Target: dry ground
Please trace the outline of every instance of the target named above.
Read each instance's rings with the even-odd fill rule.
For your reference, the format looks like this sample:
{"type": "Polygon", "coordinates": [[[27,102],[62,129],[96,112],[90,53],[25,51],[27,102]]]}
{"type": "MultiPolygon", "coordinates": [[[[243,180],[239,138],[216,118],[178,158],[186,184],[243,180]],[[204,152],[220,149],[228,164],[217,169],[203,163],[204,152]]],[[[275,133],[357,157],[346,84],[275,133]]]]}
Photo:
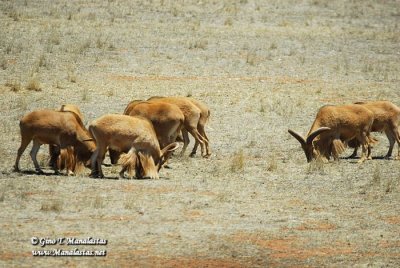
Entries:
{"type": "MultiPolygon", "coordinates": [[[[388,99],[400,106],[400,5],[398,1],[327,1],[321,0],[299,1],[207,1],[118,1],[0,1],[0,152],[2,156],[0,173],[0,266],[50,266],[64,264],[69,266],[204,267],[296,267],[347,266],[398,267],[400,263],[400,161],[375,159],[360,165],[346,159],[322,165],[316,161],[308,165],[298,142],[286,132],[289,127],[306,134],[319,107],[325,104],[340,104],[360,100],[388,99]],[[176,157],[171,160],[172,169],[161,170],[161,180],[115,180],[119,167],[104,168],[109,179],[102,180],[90,179],[87,170],[80,176],[36,176],[27,149],[21,161],[22,174],[12,173],[12,167],[19,144],[18,121],[23,114],[38,108],[55,108],[64,103],[73,103],[80,106],[88,122],[106,113],[121,113],[130,99],[143,99],[155,95],[190,95],[207,103],[213,114],[207,128],[213,152],[211,159],[176,157]],[[107,249],[107,257],[58,258],[32,257],[31,251],[38,248],[30,244],[31,236],[46,237],[95,237],[108,239],[108,246],[79,246],[80,249],[107,249]]],[[[376,134],[380,142],[372,151],[378,158],[386,153],[388,142],[382,134],[376,134]]],[[[47,162],[47,152],[43,147],[39,156],[43,165],[47,162]]],[[[60,248],[48,245],[45,249],[60,248]]]]}

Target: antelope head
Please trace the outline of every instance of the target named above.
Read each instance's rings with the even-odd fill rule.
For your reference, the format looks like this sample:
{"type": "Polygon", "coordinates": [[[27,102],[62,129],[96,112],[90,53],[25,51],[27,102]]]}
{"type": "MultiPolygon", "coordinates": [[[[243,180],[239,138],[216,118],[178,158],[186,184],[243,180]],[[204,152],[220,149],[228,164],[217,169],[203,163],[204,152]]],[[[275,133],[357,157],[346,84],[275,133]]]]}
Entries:
{"type": "Polygon", "coordinates": [[[310,162],[317,157],[317,152],[314,147],[313,142],[314,139],[319,135],[324,132],[331,130],[330,128],[326,127],[321,127],[314,131],[305,139],[302,136],[296,132],[290,129],[288,131],[291,135],[299,141],[308,161],[306,162],[310,162]]]}

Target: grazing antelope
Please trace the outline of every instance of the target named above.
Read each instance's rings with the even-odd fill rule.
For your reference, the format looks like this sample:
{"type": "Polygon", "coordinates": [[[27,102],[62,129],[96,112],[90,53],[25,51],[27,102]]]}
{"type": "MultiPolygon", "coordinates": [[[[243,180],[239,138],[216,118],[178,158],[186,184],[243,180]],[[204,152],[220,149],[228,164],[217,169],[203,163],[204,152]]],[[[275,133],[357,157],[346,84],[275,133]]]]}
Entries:
{"type": "MultiPolygon", "coordinates": [[[[160,101],[172,104],[178,106],[181,110],[185,117],[184,124],[182,131],[184,143],[181,153],[182,156],[186,150],[188,145],[190,141],[187,133],[190,133],[194,138],[196,142],[195,146],[194,151],[195,152],[197,148],[196,144],[200,144],[201,149],[201,153],[203,157],[209,157],[211,153],[209,147],[209,143],[208,138],[204,137],[204,126],[208,119],[209,114],[206,110],[202,111],[193,101],[188,98],[182,97],[157,97],[159,96],[149,98],[148,101],[160,101]],[[203,132],[203,135],[200,133],[203,132]]],[[[195,102],[199,105],[201,105],[199,101],[195,102]]],[[[191,155],[194,155],[193,150],[191,155]]]]}
{"type": "MultiPolygon", "coordinates": [[[[370,101],[366,102],[357,102],[354,104],[360,105],[370,110],[374,115],[374,119],[371,130],[373,132],[385,132],[389,142],[389,148],[387,154],[383,157],[387,159],[391,157],[395,142],[397,142],[398,146],[398,153],[396,159],[400,159],[400,135],[399,130],[400,112],[400,108],[394,104],[389,101],[370,101]]],[[[349,142],[350,147],[354,148],[353,154],[349,157],[351,158],[356,157],[359,144],[355,139],[349,142]]]]}
{"type": "MultiPolygon", "coordinates": [[[[80,165],[76,160],[76,155],[73,147],[69,146],[64,149],[60,150],[59,146],[49,144],[49,151],[50,157],[49,166],[55,167],[59,170],[67,169],[67,175],[74,175],[76,171],[80,165]]],[[[71,104],[65,104],[60,107],[62,108],[55,110],[62,112],[67,111],[75,113],[80,119],[83,123],[84,118],[78,106],[71,104]]]]}
{"type": "Polygon", "coordinates": [[[178,143],[172,143],[168,145],[161,150],[157,138],[153,125],[148,119],[141,117],[113,114],[105,115],[95,120],[90,124],[89,129],[95,140],[97,147],[91,158],[92,177],[104,177],[101,166],[103,160],[107,149],[110,148],[115,151],[126,153],[119,158],[123,169],[119,172],[120,177],[124,177],[124,172],[126,171],[131,174],[134,172],[136,178],[140,178],[159,179],[158,172],[162,166],[172,153],[179,147],[178,143]]]}
{"type": "MultiPolygon", "coordinates": [[[[92,153],[95,149],[95,143],[89,133],[84,126],[79,116],[72,112],[59,112],[52,110],[37,110],[25,115],[20,121],[21,144],[18,150],[17,156],[14,167],[14,171],[19,171],[19,164],[20,158],[28,145],[33,139],[33,145],[30,154],[36,170],[40,174],[44,174],[38,163],[36,157],[41,145],[44,144],[57,145],[61,150],[73,145],[76,156],[76,162],[85,163],[90,159],[92,153]]],[[[56,173],[58,173],[58,169],[56,165],[52,167],[56,173]]],[[[55,159],[59,158],[56,152],[55,159]]]]}
{"type": "Polygon", "coordinates": [[[373,113],[366,108],[360,105],[351,104],[351,105],[330,106],[328,105],[320,108],[306,138],[304,138],[296,132],[290,129],[288,131],[291,135],[299,141],[306,156],[308,162],[318,157],[322,157],[323,160],[328,160],[331,155],[337,161],[340,153],[344,151],[345,146],[342,142],[347,142],[355,138],[362,145],[362,155],[359,161],[360,164],[370,157],[369,143],[371,142],[369,136],[374,118],[373,113]]]}

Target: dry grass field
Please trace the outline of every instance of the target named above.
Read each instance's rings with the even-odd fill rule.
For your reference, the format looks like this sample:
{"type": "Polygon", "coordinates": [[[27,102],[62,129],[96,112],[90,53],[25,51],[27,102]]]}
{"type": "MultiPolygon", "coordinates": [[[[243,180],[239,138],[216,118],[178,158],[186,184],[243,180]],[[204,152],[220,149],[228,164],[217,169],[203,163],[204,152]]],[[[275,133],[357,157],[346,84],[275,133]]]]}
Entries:
{"type": "MultiPolygon", "coordinates": [[[[386,99],[400,106],[400,2],[393,0],[353,0],[349,1],[307,0],[262,1],[166,0],[135,1],[121,0],[98,1],[2,0],[0,4],[0,152],[0,267],[17,267],[66,265],[74,267],[400,267],[400,161],[381,159],[387,150],[388,142],[384,134],[374,134],[380,141],[373,150],[374,159],[359,165],[356,158],[323,164],[316,161],[308,164],[299,144],[286,130],[291,128],[305,135],[321,105],[350,103],[354,101],[386,99]],[[21,160],[22,174],[12,170],[20,140],[18,122],[22,115],[39,108],[56,108],[65,102],[79,105],[85,117],[85,124],[106,113],[121,113],[130,100],[147,98],[156,95],[192,96],[207,103],[212,111],[206,130],[211,142],[212,155],[209,159],[174,156],[170,162],[172,169],[161,169],[161,180],[116,180],[120,167],[103,167],[107,179],[90,179],[88,169],[78,176],[54,175],[49,168],[46,175],[36,175],[27,148],[21,160]],[[48,238],[69,237],[78,238],[95,237],[109,240],[107,245],[64,246],[52,245],[42,248],[31,244],[31,237],[48,238]],[[107,257],[32,257],[32,250],[59,249],[107,250],[107,257]]],[[[40,164],[45,166],[48,160],[47,146],[43,146],[39,153],[40,164]]],[[[343,156],[352,154],[349,148],[343,156]]]]}

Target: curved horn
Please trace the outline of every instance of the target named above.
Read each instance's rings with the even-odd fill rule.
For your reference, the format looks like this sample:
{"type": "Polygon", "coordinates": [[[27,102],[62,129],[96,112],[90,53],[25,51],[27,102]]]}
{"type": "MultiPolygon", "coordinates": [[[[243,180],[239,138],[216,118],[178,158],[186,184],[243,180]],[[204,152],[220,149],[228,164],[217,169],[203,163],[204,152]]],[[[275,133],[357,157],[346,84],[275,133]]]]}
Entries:
{"type": "Polygon", "coordinates": [[[322,127],[314,131],[307,137],[306,142],[307,144],[311,144],[312,142],[315,138],[317,136],[322,133],[326,131],[331,130],[331,128],[327,127],[322,127]]]}
{"type": "Polygon", "coordinates": [[[303,145],[305,145],[306,141],[305,140],[301,135],[294,131],[290,129],[288,129],[288,132],[295,138],[303,145]]]}
{"type": "Polygon", "coordinates": [[[167,153],[168,152],[172,152],[179,148],[179,143],[175,142],[174,142],[170,144],[165,147],[161,150],[161,155],[163,155],[167,153]]]}
{"type": "Polygon", "coordinates": [[[159,164],[158,162],[158,170],[160,170],[162,166],[168,159],[175,150],[179,148],[179,144],[176,142],[175,142],[168,145],[164,148],[161,151],[159,164]]]}

